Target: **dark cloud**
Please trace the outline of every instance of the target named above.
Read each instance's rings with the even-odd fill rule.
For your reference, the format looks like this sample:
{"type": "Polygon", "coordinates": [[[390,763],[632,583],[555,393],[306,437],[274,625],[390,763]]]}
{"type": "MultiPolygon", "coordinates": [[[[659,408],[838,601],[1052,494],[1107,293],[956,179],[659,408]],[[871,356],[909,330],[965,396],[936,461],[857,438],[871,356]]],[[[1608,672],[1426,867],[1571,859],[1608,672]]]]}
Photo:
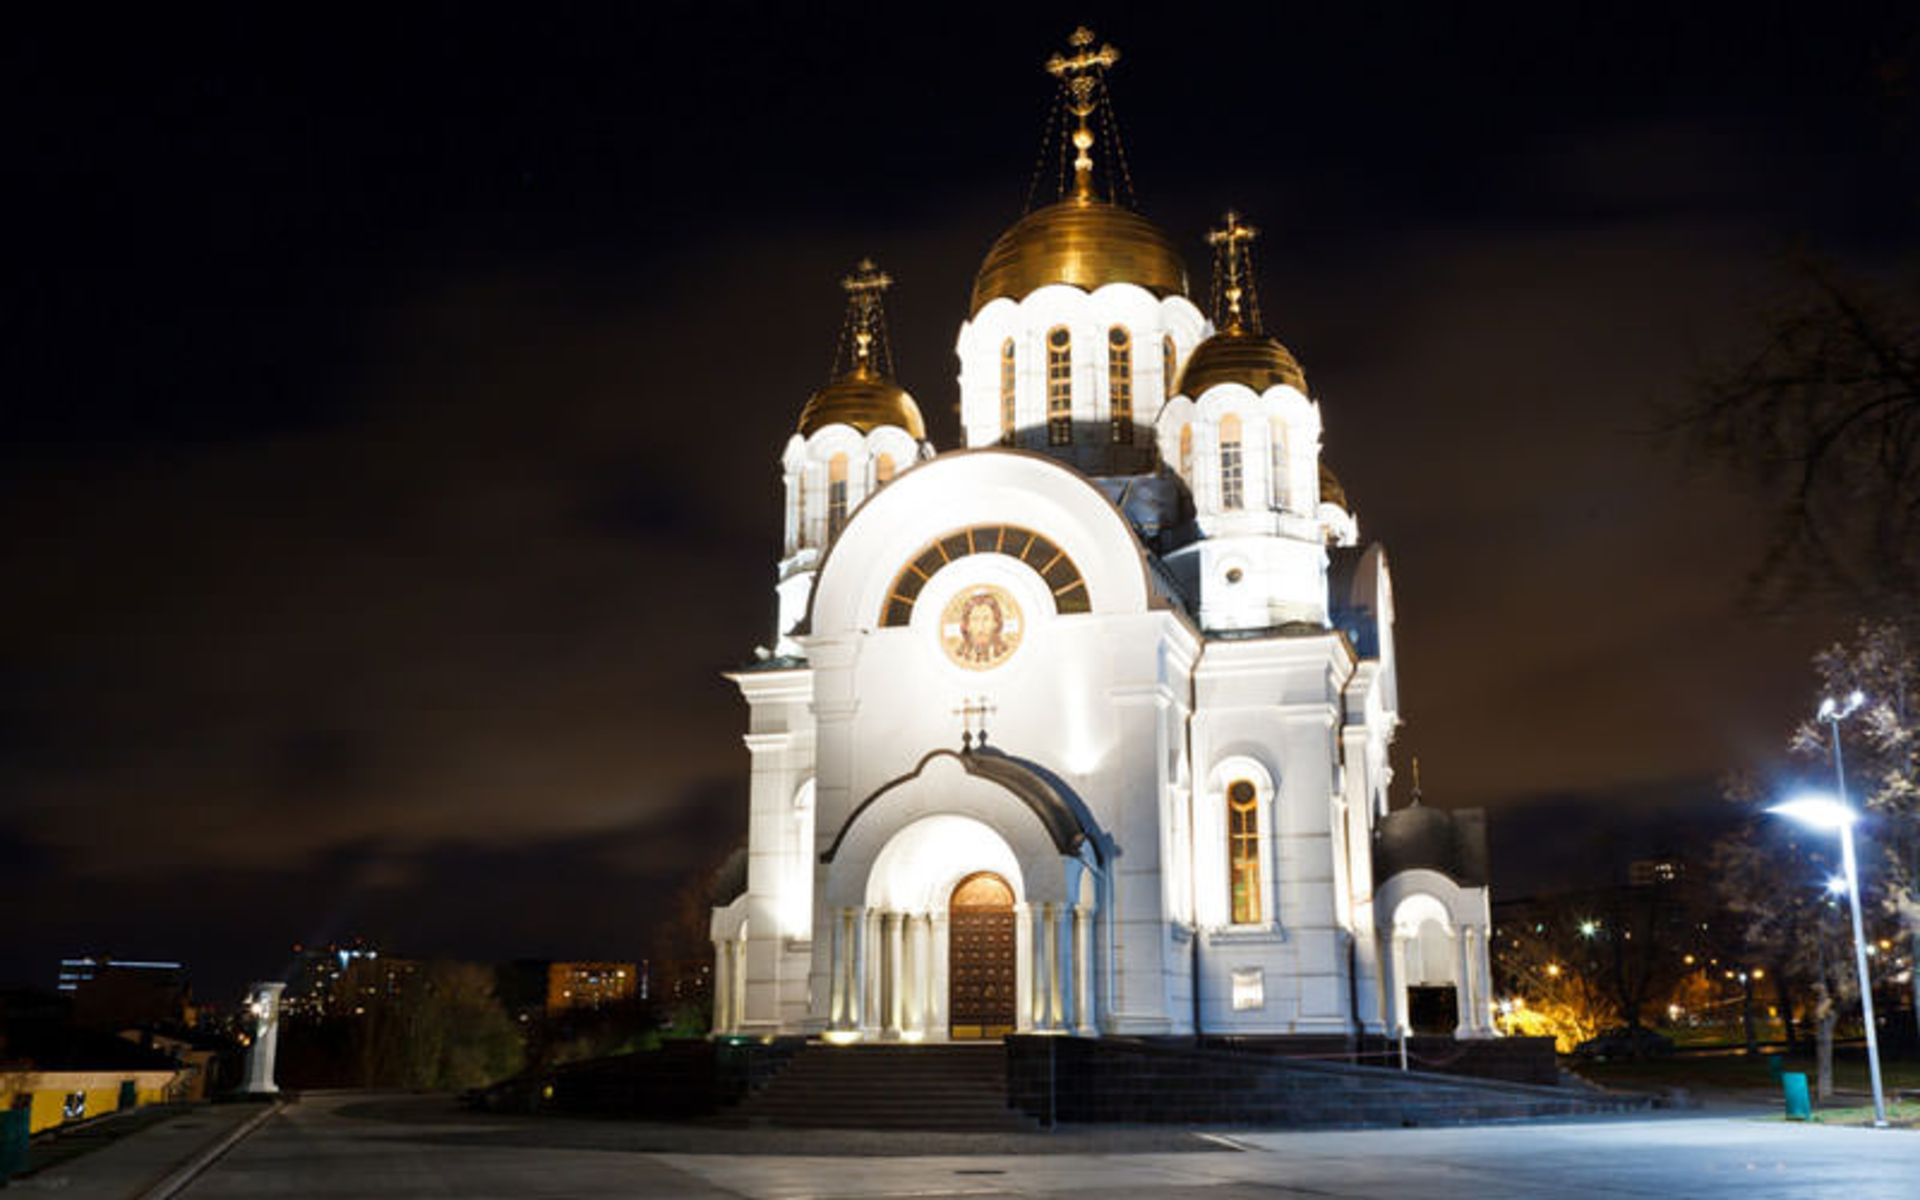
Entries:
{"type": "MultiPolygon", "coordinates": [[[[179,17],[100,41],[28,26],[2,54],[0,77],[36,132],[1,170],[31,217],[6,308],[0,490],[0,868],[33,884],[9,900],[5,973],[44,980],[57,954],[90,948],[204,960],[231,978],[268,972],[288,942],[370,931],[413,953],[629,954],[679,881],[745,830],[741,704],[719,675],[771,637],[779,451],[807,394],[825,380],[839,314],[834,282],[863,253],[889,267],[896,356],[941,445],[955,444],[952,341],[981,252],[1021,206],[1048,87],[1034,67],[1081,14],[1043,7],[986,23],[857,10],[558,12],[514,24],[415,13],[270,37],[261,17],[179,17]]],[[[1157,11],[1105,17],[1127,56],[1115,84],[1143,206],[1184,246],[1203,289],[1202,230],[1231,202],[1259,223],[1263,307],[1324,403],[1327,453],[1397,574],[1406,730],[1436,803],[1581,822],[1617,795],[1689,796],[1722,768],[1771,753],[1802,703],[1820,623],[1759,623],[1733,603],[1759,533],[1736,497],[1711,478],[1686,476],[1647,433],[1652,408],[1752,335],[1777,284],[1772,256],[1802,236],[1867,270],[1912,247],[1913,155],[1879,69],[1915,44],[1899,13],[1770,15],[1431,11],[1248,11],[1230,41],[1157,11]]]]}

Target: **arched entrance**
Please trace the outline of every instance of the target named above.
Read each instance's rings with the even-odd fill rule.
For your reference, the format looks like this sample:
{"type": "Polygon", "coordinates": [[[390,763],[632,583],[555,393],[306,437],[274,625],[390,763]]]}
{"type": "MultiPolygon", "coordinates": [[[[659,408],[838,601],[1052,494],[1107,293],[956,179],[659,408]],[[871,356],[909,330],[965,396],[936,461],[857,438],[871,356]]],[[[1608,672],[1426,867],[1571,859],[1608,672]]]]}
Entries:
{"type": "Polygon", "coordinates": [[[1013,1031],[1017,1020],[1016,985],[1017,962],[1014,893],[1010,885],[996,873],[983,871],[966,876],[952,891],[949,902],[949,1034],[954,1040],[1000,1038],[1013,1031]]]}

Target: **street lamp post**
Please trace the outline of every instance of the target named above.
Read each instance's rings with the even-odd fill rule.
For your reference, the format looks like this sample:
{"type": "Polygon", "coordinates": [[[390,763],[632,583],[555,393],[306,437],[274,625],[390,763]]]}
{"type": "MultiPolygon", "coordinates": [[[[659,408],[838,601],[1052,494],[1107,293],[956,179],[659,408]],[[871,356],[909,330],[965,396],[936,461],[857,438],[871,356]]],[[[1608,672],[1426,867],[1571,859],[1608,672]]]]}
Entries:
{"type": "Polygon", "coordinates": [[[1853,826],[1859,816],[1847,802],[1838,723],[1864,704],[1864,695],[1855,690],[1843,705],[1830,698],[1824,699],[1816,716],[1830,725],[1838,798],[1819,796],[1800,797],[1769,809],[1813,827],[1838,832],[1841,843],[1844,879],[1850,906],[1858,982],[1860,990],[1876,1128],[1888,1127],[1879,1060],[1865,932],[1861,908],[1853,826]]]}

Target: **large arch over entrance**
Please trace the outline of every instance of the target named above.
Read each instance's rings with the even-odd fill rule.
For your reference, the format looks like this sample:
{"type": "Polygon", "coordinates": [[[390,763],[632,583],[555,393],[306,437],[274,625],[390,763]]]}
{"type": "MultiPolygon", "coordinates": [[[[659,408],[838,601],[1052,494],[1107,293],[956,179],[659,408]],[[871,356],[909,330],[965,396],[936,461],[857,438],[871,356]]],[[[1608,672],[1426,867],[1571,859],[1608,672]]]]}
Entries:
{"type": "MultiPolygon", "coordinates": [[[[1101,891],[1097,841],[1084,825],[1081,806],[1048,777],[1000,754],[936,752],[925,757],[913,773],[884,786],[853,810],[823,858],[826,870],[816,928],[829,933],[815,995],[825,997],[829,1041],[945,1039],[953,1035],[992,1036],[1003,1023],[1021,1031],[1093,1032],[1096,1016],[1093,925],[1101,891]],[[992,952],[1012,957],[1012,1021],[965,1020],[953,1013],[955,897],[968,881],[990,876],[1006,889],[1012,936],[992,952]]],[[[974,983],[1004,977],[1005,960],[961,955],[974,983]]]]}

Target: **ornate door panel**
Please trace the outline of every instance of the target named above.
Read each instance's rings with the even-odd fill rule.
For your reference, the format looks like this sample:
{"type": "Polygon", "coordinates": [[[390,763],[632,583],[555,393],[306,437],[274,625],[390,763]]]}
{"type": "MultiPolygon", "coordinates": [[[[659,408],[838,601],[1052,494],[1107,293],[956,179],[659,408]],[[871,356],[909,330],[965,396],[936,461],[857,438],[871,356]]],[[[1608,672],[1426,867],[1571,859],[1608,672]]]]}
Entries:
{"type": "Polygon", "coordinates": [[[1001,1037],[1013,1030],[1016,1022],[1016,945],[1012,890],[1000,876],[983,872],[965,878],[953,891],[949,912],[949,1006],[950,1036],[956,1039],[1001,1037]]]}

